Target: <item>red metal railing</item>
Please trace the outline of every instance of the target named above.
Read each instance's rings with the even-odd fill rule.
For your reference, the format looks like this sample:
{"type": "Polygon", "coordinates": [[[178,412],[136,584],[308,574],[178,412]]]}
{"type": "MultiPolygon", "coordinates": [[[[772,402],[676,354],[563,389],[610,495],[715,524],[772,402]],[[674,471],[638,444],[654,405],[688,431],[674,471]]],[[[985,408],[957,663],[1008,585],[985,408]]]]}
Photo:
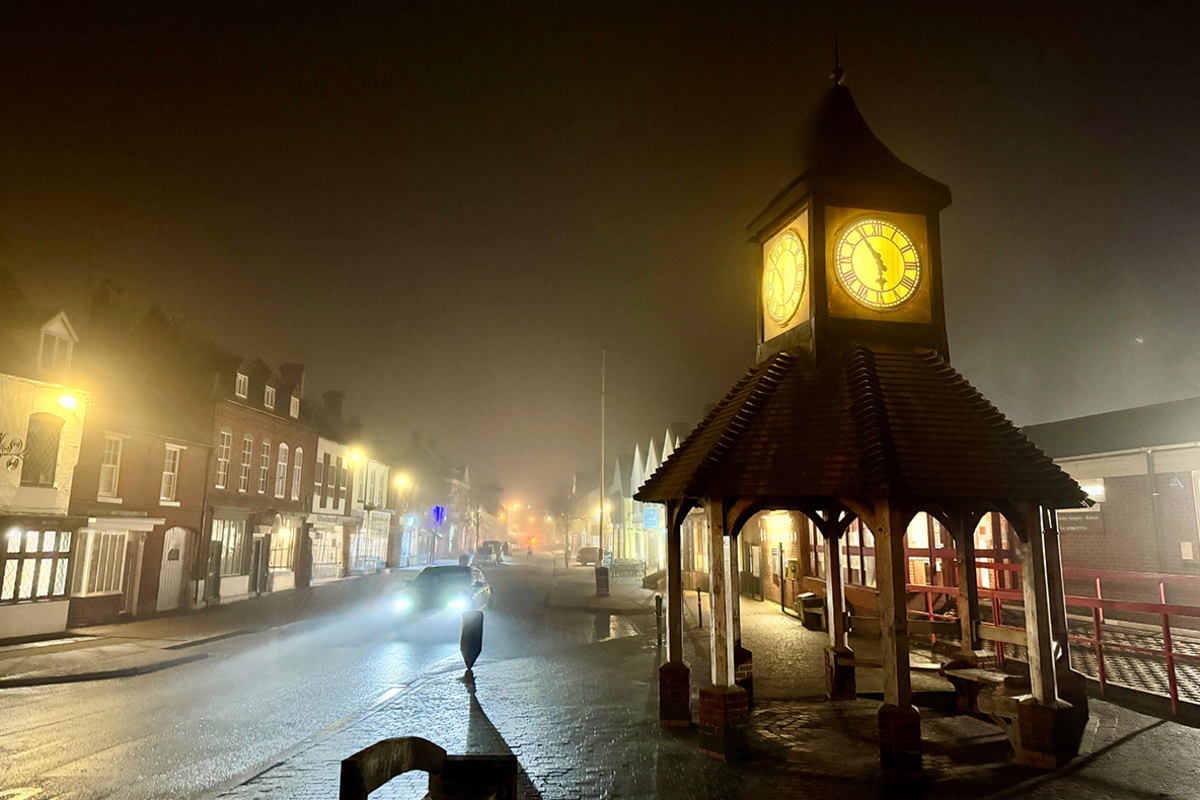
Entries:
{"type": "MultiPolygon", "coordinates": [[[[1171,616],[1200,619],[1200,606],[1167,603],[1167,586],[1184,586],[1200,589],[1200,576],[1064,568],[1064,577],[1092,581],[1096,588],[1096,597],[1067,595],[1064,602],[1068,608],[1087,609],[1092,622],[1090,635],[1069,632],[1069,641],[1092,648],[1097,662],[1098,681],[1103,692],[1109,683],[1105,652],[1126,653],[1163,659],[1167,671],[1168,693],[1173,713],[1178,711],[1179,693],[1177,666],[1181,664],[1200,666],[1200,654],[1178,652],[1174,644],[1171,626],[1171,616]],[[1116,641],[1106,641],[1102,632],[1106,611],[1158,617],[1162,646],[1155,647],[1116,641]],[[1102,598],[1102,581],[1141,585],[1156,585],[1158,602],[1102,598]]],[[[1023,627],[1003,625],[1003,601],[1023,601],[1023,591],[1013,588],[979,588],[980,601],[990,600],[993,626],[1012,631],[1024,631],[1023,627]]],[[[952,620],[958,617],[934,612],[933,594],[957,596],[958,587],[908,584],[907,591],[926,595],[925,611],[913,610],[914,614],[930,619],[952,620]]],[[[980,561],[976,567],[997,572],[996,584],[1016,582],[1000,580],[1001,573],[1019,574],[1022,565],[980,561]]],[[[998,663],[1003,664],[1005,656],[1005,642],[994,641],[998,663]]]]}

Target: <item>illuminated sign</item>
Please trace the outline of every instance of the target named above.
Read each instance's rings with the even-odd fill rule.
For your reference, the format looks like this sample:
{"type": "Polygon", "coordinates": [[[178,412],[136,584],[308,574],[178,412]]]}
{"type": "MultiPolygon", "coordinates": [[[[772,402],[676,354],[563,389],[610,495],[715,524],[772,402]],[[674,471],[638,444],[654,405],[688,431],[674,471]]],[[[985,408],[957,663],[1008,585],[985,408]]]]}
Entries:
{"type": "Polygon", "coordinates": [[[643,506],[643,528],[656,528],[660,527],[659,516],[659,506],[652,504],[647,504],[643,506]]]}
{"type": "Polygon", "coordinates": [[[436,526],[439,527],[445,523],[446,519],[446,507],[438,505],[431,508],[431,515],[436,526]]]}

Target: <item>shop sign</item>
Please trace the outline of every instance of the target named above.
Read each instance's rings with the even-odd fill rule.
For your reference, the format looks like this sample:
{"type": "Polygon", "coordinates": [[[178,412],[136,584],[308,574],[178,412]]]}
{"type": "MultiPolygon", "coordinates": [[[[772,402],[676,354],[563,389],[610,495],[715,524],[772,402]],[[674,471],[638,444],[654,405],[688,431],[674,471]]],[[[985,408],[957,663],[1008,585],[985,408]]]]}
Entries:
{"type": "Polygon", "coordinates": [[[643,528],[655,529],[660,527],[659,518],[659,508],[657,505],[647,504],[642,508],[643,520],[643,528]]]}
{"type": "Polygon", "coordinates": [[[1068,511],[1060,510],[1058,514],[1058,529],[1061,534],[1104,534],[1104,522],[1101,508],[1097,507],[1079,511],[1072,510],[1068,511]]]}

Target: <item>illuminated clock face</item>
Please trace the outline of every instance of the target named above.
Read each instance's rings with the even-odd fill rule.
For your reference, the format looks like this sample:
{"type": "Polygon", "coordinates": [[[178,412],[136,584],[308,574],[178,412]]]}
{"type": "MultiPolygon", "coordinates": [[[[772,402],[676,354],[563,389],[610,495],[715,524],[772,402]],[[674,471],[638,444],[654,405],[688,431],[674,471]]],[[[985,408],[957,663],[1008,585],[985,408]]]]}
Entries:
{"type": "Polygon", "coordinates": [[[764,308],[771,320],[778,325],[783,325],[795,315],[804,292],[806,277],[806,251],[804,241],[796,231],[789,229],[783,233],[767,255],[764,272],[763,287],[763,300],[764,308]]]}
{"type": "Polygon", "coordinates": [[[878,310],[890,310],[900,307],[913,298],[922,278],[922,267],[920,255],[908,235],[892,222],[876,218],[863,218],[853,222],[844,229],[837,241],[835,251],[836,278],[846,292],[861,305],[878,310]]]}

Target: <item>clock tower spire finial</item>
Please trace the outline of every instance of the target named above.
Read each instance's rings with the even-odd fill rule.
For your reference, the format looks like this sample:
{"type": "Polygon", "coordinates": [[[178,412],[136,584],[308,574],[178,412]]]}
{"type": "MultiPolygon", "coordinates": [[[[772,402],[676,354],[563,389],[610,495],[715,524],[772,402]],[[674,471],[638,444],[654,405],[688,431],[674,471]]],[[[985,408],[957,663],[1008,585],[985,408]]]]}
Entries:
{"type": "Polygon", "coordinates": [[[841,85],[844,77],[844,71],[841,66],[840,60],[838,36],[835,31],[835,63],[833,71],[830,76],[835,85],[841,85]]]}

